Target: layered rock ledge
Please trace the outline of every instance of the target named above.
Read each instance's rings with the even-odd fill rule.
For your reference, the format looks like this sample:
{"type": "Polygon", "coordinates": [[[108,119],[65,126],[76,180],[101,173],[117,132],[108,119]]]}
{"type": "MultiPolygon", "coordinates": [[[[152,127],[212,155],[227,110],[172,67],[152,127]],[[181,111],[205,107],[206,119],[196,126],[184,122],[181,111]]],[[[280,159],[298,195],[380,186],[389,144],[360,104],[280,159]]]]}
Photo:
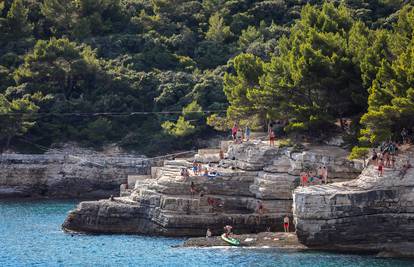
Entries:
{"type": "Polygon", "coordinates": [[[100,198],[119,194],[119,186],[127,181],[127,175],[133,173],[148,173],[152,163],[147,159],[140,156],[106,155],[102,153],[94,153],[90,151],[80,151],[69,153],[63,152],[59,153],[53,152],[42,154],[4,154],[0,155],[0,198],[17,197],[40,197],[63,198],[100,198]]]}
{"type": "MultiPolygon", "coordinates": [[[[68,216],[63,225],[64,229],[73,231],[103,233],[130,233],[172,236],[203,236],[208,227],[214,232],[221,232],[224,225],[231,224],[238,233],[260,232],[269,229],[276,231],[282,230],[283,216],[292,215],[292,191],[299,183],[298,175],[304,166],[316,168],[320,163],[328,166],[331,181],[354,178],[360,173],[361,167],[346,159],[346,151],[335,147],[310,147],[305,151],[294,151],[290,148],[271,147],[261,142],[248,142],[239,145],[233,144],[229,146],[226,159],[215,162],[210,161],[217,173],[216,177],[208,177],[191,175],[187,180],[180,175],[180,169],[192,166],[192,159],[164,161],[164,167],[152,168],[152,179],[138,180],[131,195],[109,200],[82,202],[68,216]],[[194,183],[198,193],[191,196],[190,183],[194,183]],[[259,213],[256,208],[259,200],[263,203],[263,212],[259,213]]],[[[203,155],[210,160],[219,159],[213,155],[203,155]]],[[[203,153],[198,153],[198,161],[202,157],[203,153]]]]}
{"type": "Polygon", "coordinates": [[[308,246],[315,248],[349,251],[381,252],[381,255],[406,256],[414,256],[414,168],[409,169],[403,178],[400,173],[404,163],[408,160],[414,165],[413,159],[414,149],[411,148],[397,156],[396,169],[386,168],[383,176],[379,177],[375,166],[368,166],[357,179],[351,181],[296,189],[294,193],[294,213],[297,234],[300,242],[308,246]]]}

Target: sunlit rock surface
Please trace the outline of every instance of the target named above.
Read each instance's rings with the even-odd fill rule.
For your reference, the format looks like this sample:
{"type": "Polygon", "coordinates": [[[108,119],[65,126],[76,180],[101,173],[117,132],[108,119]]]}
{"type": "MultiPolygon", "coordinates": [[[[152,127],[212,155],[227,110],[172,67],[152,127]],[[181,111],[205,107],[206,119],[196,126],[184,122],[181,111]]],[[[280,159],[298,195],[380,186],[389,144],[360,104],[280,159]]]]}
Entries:
{"type": "Polygon", "coordinates": [[[368,166],[357,179],[351,181],[318,186],[314,186],[296,189],[294,195],[294,214],[299,241],[308,246],[327,249],[382,252],[381,255],[414,256],[414,168],[409,169],[404,177],[401,177],[400,172],[404,163],[408,160],[414,165],[413,159],[414,149],[411,148],[397,156],[396,169],[386,168],[383,176],[379,177],[375,166],[368,166]]]}
{"type": "MultiPolygon", "coordinates": [[[[289,148],[271,147],[262,142],[238,144],[231,144],[224,159],[214,166],[218,175],[214,177],[196,176],[192,174],[187,180],[180,176],[180,169],[192,167],[193,158],[164,161],[164,167],[153,169],[151,179],[139,182],[130,196],[101,201],[83,202],[69,215],[63,225],[63,229],[76,231],[114,233],[132,233],[174,236],[203,236],[208,227],[215,232],[221,232],[224,225],[228,224],[233,225],[236,233],[247,233],[264,231],[269,228],[273,231],[281,231],[283,217],[287,215],[292,216],[292,192],[299,183],[299,166],[316,167],[325,163],[332,174],[331,179],[355,178],[360,172],[361,168],[350,161],[346,160],[346,152],[339,148],[327,146],[311,147],[306,151],[293,151],[289,148]],[[264,210],[260,215],[257,210],[258,201],[262,202],[264,210]],[[192,196],[190,191],[192,181],[198,192],[192,196]],[[211,205],[212,200],[215,204],[211,205]]],[[[204,161],[199,159],[204,153],[197,153],[198,160],[204,162],[216,157],[209,152],[204,161]]]]}
{"type": "Polygon", "coordinates": [[[110,156],[100,153],[93,153],[89,151],[83,153],[78,151],[77,153],[56,152],[43,154],[2,154],[0,157],[0,198],[13,197],[40,197],[63,198],[100,198],[119,194],[119,185],[127,182],[127,175],[131,173],[149,173],[151,163],[146,159],[142,157],[126,156],[110,156]]]}

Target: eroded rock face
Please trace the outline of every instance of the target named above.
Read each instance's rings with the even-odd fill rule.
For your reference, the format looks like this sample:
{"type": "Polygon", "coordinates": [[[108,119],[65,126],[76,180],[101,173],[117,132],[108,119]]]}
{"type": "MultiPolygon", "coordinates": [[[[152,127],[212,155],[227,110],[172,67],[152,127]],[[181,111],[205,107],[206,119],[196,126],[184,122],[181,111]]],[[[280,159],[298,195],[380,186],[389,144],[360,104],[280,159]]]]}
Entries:
{"type": "Polygon", "coordinates": [[[401,177],[400,172],[402,165],[408,159],[412,162],[414,151],[412,149],[401,153],[398,157],[396,170],[386,168],[383,177],[379,177],[375,166],[368,166],[356,180],[334,184],[296,189],[294,195],[294,215],[296,223],[296,228],[299,240],[305,245],[327,249],[381,252],[385,255],[399,255],[414,256],[414,169],[409,169],[404,177],[401,177]]]}
{"type": "Polygon", "coordinates": [[[143,158],[138,158],[122,156],[106,156],[101,154],[89,155],[77,155],[61,153],[35,155],[21,154],[3,154],[0,158],[0,198],[11,197],[38,197],[71,198],[75,197],[92,198],[100,198],[119,194],[119,185],[126,182],[128,173],[145,173],[149,172],[150,162],[143,158]]]}
{"type": "MultiPolygon", "coordinates": [[[[321,157],[318,153],[328,153],[330,148],[326,147],[319,152],[313,157],[292,157],[290,150],[271,147],[262,143],[255,143],[250,142],[239,145],[230,145],[227,158],[215,166],[217,177],[196,176],[192,174],[187,180],[180,175],[181,168],[188,168],[192,166],[192,159],[184,160],[165,161],[164,166],[153,170],[153,179],[136,184],[135,189],[129,197],[117,198],[113,201],[100,201],[81,203],[75,210],[70,213],[63,226],[67,230],[92,232],[115,233],[121,232],[173,236],[204,236],[207,228],[221,233],[223,226],[228,224],[233,225],[236,233],[247,233],[263,231],[268,229],[282,231],[282,222],[285,215],[292,216],[292,192],[299,182],[298,177],[295,173],[299,165],[305,162],[313,165],[321,164],[321,157]],[[197,193],[192,194],[190,189],[191,182],[195,186],[197,193]],[[259,200],[263,206],[263,211],[259,213],[257,209],[259,200]]],[[[353,179],[358,175],[358,169],[350,163],[344,166],[334,164],[338,157],[333,157],[330,167],[334,173],[354,173],[353,179]]],[[[204,155],[200,152],[197,157],[204,155]]],[[[296,156],[302,153],[296,152],[296,156]]]]}

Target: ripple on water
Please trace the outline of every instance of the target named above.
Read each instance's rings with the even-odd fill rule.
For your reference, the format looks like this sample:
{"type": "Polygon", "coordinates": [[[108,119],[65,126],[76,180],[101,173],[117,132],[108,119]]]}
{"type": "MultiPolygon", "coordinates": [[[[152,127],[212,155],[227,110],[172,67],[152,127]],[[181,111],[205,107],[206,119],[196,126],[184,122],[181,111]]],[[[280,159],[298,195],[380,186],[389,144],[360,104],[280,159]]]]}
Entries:
{"type": "Polygon", "coordinates": [[[35,201],[17,202],[0,202],[0,267],[17,266],[164,266],[168,267],[179,266],[196,266],[205,267],[218,266],[222,267],[233,266],[311,266],[321,267],[330,266],[365,266],[383,267],[388,266],[414,266],[414,261],[383,259],[377,259],[371,256],[351,255],[315,252],[289,252],[272,249],[240,249],[212,248],[208,249],[174,248],[170,247],[182,243],[182,239],[161,238],[127,235],[71,235],[61,232],[60,226],[69,210],[73,209],[77,203],[73,201],[35,201]]]}

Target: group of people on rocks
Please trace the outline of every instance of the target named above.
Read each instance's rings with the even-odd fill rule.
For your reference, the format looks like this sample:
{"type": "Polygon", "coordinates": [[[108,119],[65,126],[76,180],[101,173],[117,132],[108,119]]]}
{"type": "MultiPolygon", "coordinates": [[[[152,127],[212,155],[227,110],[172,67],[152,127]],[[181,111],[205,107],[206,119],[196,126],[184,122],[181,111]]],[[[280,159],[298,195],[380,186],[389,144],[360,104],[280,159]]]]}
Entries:
{"type": "MultiPolygon", "coordinates": [[[[251,130],[249,126],[248,125],[243,129],[239,127],[238,123],[234,123],[234,124],[231,130],[232,137],[233,141],[237,144],[241,144],[245,141],[249,141],[250,140],[251,130]]],[[[269,123],[268,129],[268,133],[269,145],[271,146],[275,146],[276,136],[275,132],[272,128],[270,124],[269,123]]]]}
{"type": "Polygon", "coordinates": [[[235,123],[232,128],[231,132],[233,141],[238,144],[243,143],[244,139],[245,141],[249,141],[251,132],[250,127],[247,125],[243,131],[242,127],[241,129],[237,123],[235,123]]]}
{"type": "MultiPolygon", "coordinates": [[[[215,177],[217,176],[217,172],[214,169],[211,164],[206,165],[208,166],[203,166],[202,164],[195,161],[194,161],[191,169],[193,173],[194,176],[205,176],[211,178],[215,177]]],[[[186,180],[188,179],[190,175],[190,170],[189,172],[188,168],[181,168],[180,173],[182,177],[186,180]]]]}
{"type": "Polygon", "coordinates": [[[328,168],[324,165],[320,166],[318,166],[316,172],[312,171],[313,170],[305,171],[304,171],[300,173],[300,185],[303,186],[311,185],[320,184],[324,183],[327,184],[328,174],[328,168]]]}
{"type": "MultiPolygon", "coordinates": [[[[383,176],[385,168],[389,168],[395,170],[396,170],[396,162],[398,154],[399,148],[398,143],[391,141],[382,142],[379,148],[374,148],[372,151],[372,155],[370,161],[373,165],[377,167],[378,175],[379,177],[383,176]]],[[[409,169],[412,167],[408,158],[403,165],[399,172],[399,178],[403,178],[409,169]]],[[[405,128],[404,128],[401,134],[403,138],[403,144],[407,144],[406,135],[404,132],[405,128]]]]}

